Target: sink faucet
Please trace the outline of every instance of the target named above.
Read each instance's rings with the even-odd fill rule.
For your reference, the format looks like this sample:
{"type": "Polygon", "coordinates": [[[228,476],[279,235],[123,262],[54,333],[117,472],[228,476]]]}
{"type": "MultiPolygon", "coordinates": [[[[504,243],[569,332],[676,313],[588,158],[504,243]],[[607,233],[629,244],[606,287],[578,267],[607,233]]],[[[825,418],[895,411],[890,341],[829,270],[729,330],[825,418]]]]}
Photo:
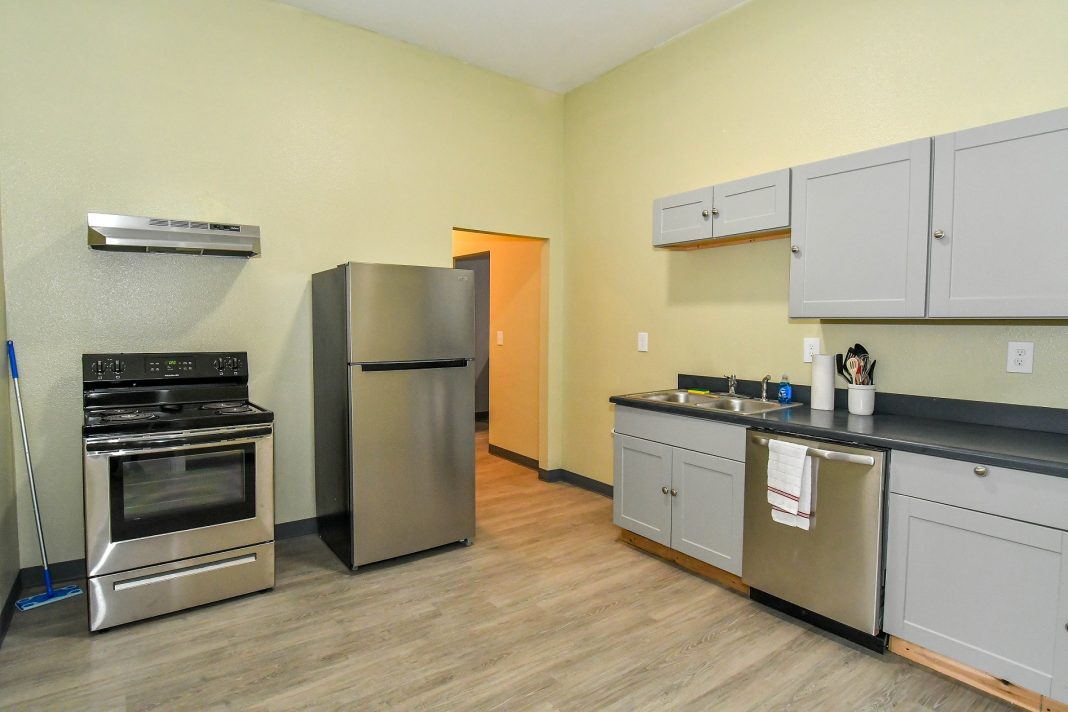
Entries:
{"type": "Polygon", "coordinates": [[[728,375],[725,374],[724,376],[727,380],[728,384],[728,393],[731,397],[737,395],[736,392],[737,380],[736,375],[732,374],[728,375]]]}
{"type": "Polygon", "coordinates": [[[768,382],[771,380],[771,374],[764,376],[761,381],[761,402],[767,402],[767,394],[766,394],[768,382]]]}

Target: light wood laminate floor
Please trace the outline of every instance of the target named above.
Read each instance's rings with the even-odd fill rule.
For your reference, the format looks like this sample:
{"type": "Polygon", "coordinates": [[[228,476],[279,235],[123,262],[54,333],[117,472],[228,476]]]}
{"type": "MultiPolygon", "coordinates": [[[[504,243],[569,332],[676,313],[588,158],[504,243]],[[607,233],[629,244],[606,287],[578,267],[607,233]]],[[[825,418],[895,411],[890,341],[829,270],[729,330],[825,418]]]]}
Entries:
{"type": "Polygon", "coordinates": [[[474,547],[455,546],[393,564],[369,566],[352,576],[314,536],[279,542],[276,590],[91,635],[87,634],[84,596],[17,615],[0,655],[0,709],[51,710],[241,709],[614,710],[1009,710],[1007,705],[893,656],[875,656],[772,612],[740,596],[618,542],[608,499],[568,485],[542,483],[533,472],[486,454],[485,433],[478,434],[478,535],[474,547]]]}

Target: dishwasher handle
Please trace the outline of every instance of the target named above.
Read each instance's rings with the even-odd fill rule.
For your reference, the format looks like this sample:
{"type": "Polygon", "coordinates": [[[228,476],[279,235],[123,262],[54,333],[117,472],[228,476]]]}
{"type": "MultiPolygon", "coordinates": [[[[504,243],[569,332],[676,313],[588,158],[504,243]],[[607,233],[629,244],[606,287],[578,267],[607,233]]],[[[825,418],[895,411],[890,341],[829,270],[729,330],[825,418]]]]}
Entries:
{"type": "MultiPolygon", "coordinates": [[[[874,466],[875,460],[873,457],[809,447],[806,454],[811,457],[832,461],[837,461],[869,466],[874,466]]],[[[768,446],[769,442],[768,438],[753,435],[749,440],[756,445],[768,446]]]]}

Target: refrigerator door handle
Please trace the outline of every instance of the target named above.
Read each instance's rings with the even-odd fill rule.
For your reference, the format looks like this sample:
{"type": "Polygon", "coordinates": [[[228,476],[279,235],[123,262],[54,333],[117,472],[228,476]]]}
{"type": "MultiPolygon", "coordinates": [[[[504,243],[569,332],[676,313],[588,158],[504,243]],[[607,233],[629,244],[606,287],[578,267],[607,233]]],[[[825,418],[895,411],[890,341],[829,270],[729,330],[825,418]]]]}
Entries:
{"type": "Polygon", "coordinates": [[[466,367],[469,363],[471,359],[464,358],[459,359],[424,361],[388,362],[358,364],[362,370],[366,372],[379,371],[397,371],[423,369],[456,368],[461,368],[466,367]]]}

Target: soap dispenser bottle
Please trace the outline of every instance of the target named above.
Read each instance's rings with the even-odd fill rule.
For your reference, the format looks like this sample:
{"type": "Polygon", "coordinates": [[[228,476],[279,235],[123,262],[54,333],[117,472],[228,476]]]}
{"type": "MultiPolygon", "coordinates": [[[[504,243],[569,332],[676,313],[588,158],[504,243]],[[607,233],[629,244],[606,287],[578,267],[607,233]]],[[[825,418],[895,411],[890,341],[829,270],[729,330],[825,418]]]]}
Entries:
{"type": "Polygon", "coordinates": [[[779,384],[778,395],[778,402],[784,405],[789,404],[792,398],[792,389],[787,374],[783,374],[779,384]]]}

